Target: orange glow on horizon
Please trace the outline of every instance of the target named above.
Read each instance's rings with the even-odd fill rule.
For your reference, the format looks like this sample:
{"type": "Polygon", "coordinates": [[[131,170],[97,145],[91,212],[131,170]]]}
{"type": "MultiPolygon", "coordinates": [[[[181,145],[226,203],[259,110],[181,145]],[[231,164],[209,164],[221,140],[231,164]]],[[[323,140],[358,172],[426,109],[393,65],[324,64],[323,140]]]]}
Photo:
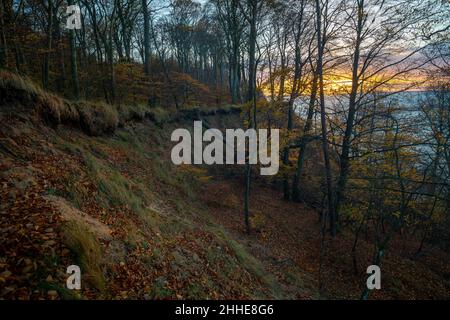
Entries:
{"type": "MultiPolygon", "coordinates": [[[[411,74],[407,77],[396,77],[389,79],[392,75],[375,76],[363,82],[363,88],[372,88],[377,87],[376,90],[382,92],[388,92],[405,90],[410,91],[422,90],[423,86],[426,81],[425,77],[421,75],[413,75],[411,74]]],[[[351,74],[349,73],[339,72],[341,73],[325,74],[324,77],[324,90],[326,94],[349,94],[352,86],[351,74]]],[[[270,83],[267,81],[260,86],[265,96],[270,97],[271,93],[270,83]]],[[[292,82],[288,79],[285,83],[285,95],[290,95],[292,88],[292,82]]],[[[310,94],[310,83],[308,83],[306,88],[302,90],[301,95],[306,95],[310,94]]],[[[279,88],[280,87],[278,81],[274,85],[274,92],[275,96],[278,96],[279,88]]]]}

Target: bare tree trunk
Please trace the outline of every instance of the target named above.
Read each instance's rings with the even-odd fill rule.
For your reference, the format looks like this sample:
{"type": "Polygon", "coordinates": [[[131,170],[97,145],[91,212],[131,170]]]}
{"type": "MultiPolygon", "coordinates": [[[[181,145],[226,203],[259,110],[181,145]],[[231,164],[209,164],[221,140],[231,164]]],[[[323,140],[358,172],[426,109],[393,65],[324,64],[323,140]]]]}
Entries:
{"type": "Polygon", "coordinates": [[[147,76],[150,75],[150,53],[151,55],[150,48],[150,23],[149,21],[150,17],[149,10],[147,2],[147,0],[142,0],[142,6],[144,21],[144,71],[147,76]]]}
{"type": "Polygon", "coordinates": [[[244,215],[245,229],[247,234],[250,234],[249,213],[249,202],[250,194],[251,174],[251,165],[247,162],[245,169],[245,173],[246,181],[244,199],[244,215]]]}
{"type": "Polygon", "coordinates": [[[65,54],[62,31],[61,33],[60,21],[58,21],[58,4],[52,9],[53,13],[54,25],[54,38],[57,39],[57,43],[56,47],[58,48],[59,58],[59,62],[60,72],[59,79],[57,82],[57,88],[58,92],[64,93],[65,91],[67,75],[66,74],[65,58],[65,54]]]}
{"type": "Polygon", "coordinates": [[[109,35],[109,42],[107,50],[108,56],[109,69],[110,77],[110,92],[111,96],[110,103],[114,104],[116,101],[116,90],[115,75],[113,46],[112,31],[111,31],[109,35]]]}
{"type": "Polygon", "coordinates": [[[46,51],[44,55],[43,69],[42,80],[43,88],[47,90],[49,85],[49,73],[50,55],[52,48],[52,44],[53,16],[53,0],[48,0],[48,3],[46,8],[48,17],[47,34],[47,44],[46,51]]]}
{"type": "Polygon", "coordinates": [[[352,137],[356,111],[356,99],[359,86],[359,71],[360,49],[362,39],[361,38],[363,26],[364,12],[364,0],[358,0],[358,7],[357,36],[356,38],[352,69],[352,85],[349,102],[349,108],[347,120],[347,124],[343,140],[342,150],[340,158],[340,173],[337,184],[336,201],[336,219],[339,220],[339,214],[346,186],[350,165],[349,156],[351,144],[351,137],[352,137]]]}
{"type": "MultiPolygon", "coordinates": [[[[77,57],[77,53],[75,39],[75,32],[72,28],[69,32],[70,51],[71,67],[71,73],[72,81],[74,96],[77,100],[78,99],[80,95],[79,82],[78,76],[77,57]]],[[[73,5],[73,0],[69,0],[68,3],[69,5],[73,5]]]]}
{"type": "Polygon", "coordinates": [[[297,202],[302,200],[300,194],[300,187],[299,185],[303,169],[303,166],[310,133],[312,126],[312,122],[315,111],[315,106],[317,94],[318,84],[318,76],[317,71],[315,71],[313,77],[311,92],[309,104],[307,117],[305,125],[303,132],[303,136],[301,137],[297,161],[297,166],[296,173],[294,176],[292,188],[292,199],[297,202]]]}
{"type": "MultiPolygon", "coordinates": [[[[249,10],[249,17],[247,14],[246,18],[250,25],[249,44],[249,61],[248,92],[247,101],[252,101],[252,109],[253,117],[250,116],[250,128],[257,129],[256,106],[256,58],[255,60],[257,35],[256,25],[259,5],[257,0],[248,0],[247,3],[249,10]]],[[[244,214],[247,234],[250,232],[248,221],[249,213],[249,202],[251,178],[251,165],[248,163],[249,159],[247,159],[246,174],[246,186],[245,188],[246,192],[244,200],[244,214]]]]}
{"type": "MultiPolygon", "coordinates": [[[[295,36],[295,57],[294,76],[291,94],[287,105],[288,109],[288,122],[287,124],[288,134],[292,133],[293,127],[293,110],[295,101],[299,95],[301,75],[302,75],[302,63],[300,47],[300,38],[302,34],[303,15],[304,5],[304,0],[301,2],[299,22],[297,33],[295,36]]],[[[285,174],[284,181],[284,198],[288,201],[291,197],[291,192],[289,182],[289,178],[288,174],[285,174]]],[[[279,99],[283,99],[284,93],[285,70],[284,59],[282,59],[282,75],[280,81],[280,86],[279,99]]],[[[283,162],[285,166],[289,166],[289,148],[285,147],[284,153],[283,162]]],[[[282,48],[285,49],[287,41],[287,31],[285,31],[285,36],[282,48]]],[[[297,195],[297,193],[294,189],[298,183],[296,185],[295,182],[292,186],[292,196],[297,195]]],[[[282,52],[282,57],[284,54],[282,52]]]]}
{"type": "Polygon", "coordinates": [[[107,47],[106,49],[108,58],[110,78],[110,92],[111,96],[110,101],[111,104],[115,104],[117,95],[116,94],[115,68],[114,63],[114,45],[113,36],[115,32],[115,23],[116,11],[118,7],[117,0],[115,0],[114,3],[113,11],[110,18],[110,22],[108,33],[105,37],[107,37],[107,47]]]}
{"type": "Polygon", "coordinates": [[[3,11],[4,5],[3,0],[0,0],[0,68],[5,68],[7,63],[7,51],[6,30],[6,21],[4,18],[4,9],[3,11]]]}
{"type": "Polygon", "coordinates": [[[336,235],[336,230],[334,206],[334,200],[332,182],[332,176],[329,153],[327,135],[327,127],[324,94],[323,69],[323,63],[324,41],[322,40],[321,19],[321,9],[319,0],[316,0],[317,29],[318,50],[317,71],[319,78],[320,100],[321,119],[322,135],[322,146],[325,165],[326,185],[327,186],[328,214],[330,222],[330,232],[333,237],[336,235]]]}
{"type": "MultiPolygon", "coordinates": [[[[165,58],[157,43],[156,39],[155,32],[152,21],[150,20],[152,36],[153,40],[153,44],[156,51],[158,53],[159,59],[161,63],[163,71],[163,73],[170,87],[173,87],[173,83],[169,73],[169,70],[166,64],[165,59],[165,58]]],[[[169,91],[171,92],[175,105],[176,109],[178,110],[180,106],[178,100],[177,93],[172,90],[169,91]]]]}
{"type": "MultiPolygon", "coordinates": [[[[284,193],[284,197],[285,201],[290,199],[290,195],[289,176],[287,172],[284,175],[283,187],[284,193]]],[[[292,113],[293,113],[292,107],[290,103],[287,104],[288,110],[287,129],[287,131],[288,137],[292,131],[293,127],[292,113]]],[[[284,148],[283,155],[283,163],[286,168],[290,165],[289,160],[289,147],[288,145],[284,148]]]]}
{"type": "Polygon", "coordinates": [[[230,59],[231,82],[230,87],[232,102],[234,104],[238,102],[239,98],[239,54],[240,40],[239,19],[237,15],[238,7],[238,0],[231,0],[231,19],[230,23],[232,28],[230,37],[232,41],[231,45],[232,47],[232,51],[230,59]]]}
{"type": "Polygon", "coordinates": [[[279,86],[278,99],[279,101],[283,101],[284,97],[285,89],[286,69],[287,61],[286,55],[287,33],[285,29],[283,32],[282,39],[279,39],[280,63],[280,67],[281,71],[280,75],[279,86]]]}
{"type": "MultiPolygon", "coordinates": [[[[300,138],[300,143],[297,161],[296,172],[294,176],[291,191],[292,189],[291,199],[296,202],[300,202],[300,179],[304,161],[307,142],[307,136],[312,126],[312,120],[314,113],[314,108],[317,92],[317,70],[314,71],[310,99],[307,117],[301,140],[300,138]]],[[[300,40],[304,30],[303,23],[305,1],[303,0],[301,4],[299,21],[297,34],[295,40],[295,65],[293,86],[291,96],[289,102],[292,108],[299,94],[300,88],[300,83],[303,65],[301,59],[300,40]]]]}
{"type": "Polygon", "coordinates": [[[250,23],[249,46],[249,62],[248,73],[249,71],[248,80],[248,86],[247,101],[251,101],[254,97],[255,92],[256,76],[255,58],[256,48],[256,36],[257,38],[256,21],[257,9],[258,5],[256,0],[248,0],[250,11],[250,15],[251,15],[249,23],[250,23]]]}

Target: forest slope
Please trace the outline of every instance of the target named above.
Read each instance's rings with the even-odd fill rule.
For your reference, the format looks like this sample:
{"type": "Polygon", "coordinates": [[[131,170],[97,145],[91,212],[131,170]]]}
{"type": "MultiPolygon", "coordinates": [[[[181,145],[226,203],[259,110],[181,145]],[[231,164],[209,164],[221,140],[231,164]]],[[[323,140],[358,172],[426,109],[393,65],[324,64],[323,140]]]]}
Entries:
{"type": "MultiPolygon", "coordinates": [[[[276,278],[268,273],[261,262],[252,255],[223,228],[213,223],[204,205],[198,201],[196,188],[201,186],[204,170],[194,168],[175,168],[170,161],[170,127],[176,127],[182,120],[196,115],[198,110],[186,110],[179,114],[170,115],[161,110],[131,109],[132,117],[110,106],[86,102],[73,103],[43,92],[28,80],[3,72],[1,84],[0,138],[1,196],[0,281],[2,298],[105,298],[110,299],[123,298],[154,299],[173,298],[295,298],[299,290],[286,292],[276,278]],[[81,265],[83,282],[81,292],[77,293],[65,289],[66,267],[73,264],[81,265]],[[170,123],[163,128],[160,119],[170,123]]],[[[239,109],[228,108],[216,111],[220,114],[229,114],[229,121],[239,123],[239,109]]],[[[200,112],[210,117],[213,124],[219,118],[214,110],[200,112]]],[[[312,291],[304,294],[312,296],[316,293],[312,291]]]]}
{"type": "MultiPolygon", "coordinates": [[[[188,166],[174,167],[170,160],[170,133],[177,127],[192,127],[192,121],[201,117],[217,128],[239,127],[242,122],[238,108],[226,108],[218,110],[186,110],[175,113],[142,107],[114,108],[108,105],[89,102],[71,102],[43,92],[26,79],[4,73],[0,82],[0,155],[0,193],[1,201],[0,270],[1,298],[33,298],[180,299],[295,298],[304,299],[319,298],[320,227],[317,212],[305,205],[285,202],[278,190],[263,187],[256,181],[252,188],[251,208],[254,231],[249,237],[243,231],[240,168],[223,169],[188,166]],[[72,264],[80,265],[83,273],[83,289],[77,293],[65,289],[66,267],[72,264]]],[[[417,260],[410,260],[410,249],[415,243],[397,238],[403,250],[388,253],[383,283],[385,289],[373,295],[378,298],[448,298],[448,255],[435,248],[426,248],[426,253],[417,260]]],[[[343,232],[333,244],[326,239],[322,275],[322,298],[358,298],[366,279],[364,267],[370,260],[368,243],[360,246],[360,269],[357,275],[353,274],[350,260],[351,238],[343,232]]]]}

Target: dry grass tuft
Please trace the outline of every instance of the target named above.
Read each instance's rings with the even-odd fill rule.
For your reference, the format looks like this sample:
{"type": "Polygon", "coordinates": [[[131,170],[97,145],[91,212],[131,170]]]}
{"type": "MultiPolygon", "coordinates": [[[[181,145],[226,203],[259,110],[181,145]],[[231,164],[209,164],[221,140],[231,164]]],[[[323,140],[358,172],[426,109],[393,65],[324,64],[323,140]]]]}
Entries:
{"type": "Polygon", "coordinates": [[[83,101],[76,103],[76,107],[80,116],[80,124],[83,130],[90,135],[95,136],[100,135],[104,133],[112,133],[117,128],[119,121],[119,115],[115,107],[104,103],[98,102],[96,103],[83,101]]]}
{"type": "MultiPolygon", "coordinates": [[[[72,102],[64,99],[56,95],[45,91],[28,78],[4,70],[0,70],[0,105],[5,108],[13,109],[18,111],[25,108],[26,112],[35,111],[42,117],[47,124],[57,128],[60,123],[74,125],[80,127],[89,135],[97,136],[106,133],[111,133],[116,129],[119,123],[119,114],[116,107],[104,103],[83,101],[79,102],[72,102]]],[[[144,111],[141,107],[137,109],[129,111],[127,115],[134,119],[144,117],[144,111]]]]}
{"type": "Polygon", "coordinates": [[[102,292],[105,288],[105,281],[101,267],[102,253],[100,247],[100,243],[84,224],[73,220],[66,223],[63,229],[64,240],[66,244],[75,255],[82,270],[83,278],[90,284],[102,292]]]}

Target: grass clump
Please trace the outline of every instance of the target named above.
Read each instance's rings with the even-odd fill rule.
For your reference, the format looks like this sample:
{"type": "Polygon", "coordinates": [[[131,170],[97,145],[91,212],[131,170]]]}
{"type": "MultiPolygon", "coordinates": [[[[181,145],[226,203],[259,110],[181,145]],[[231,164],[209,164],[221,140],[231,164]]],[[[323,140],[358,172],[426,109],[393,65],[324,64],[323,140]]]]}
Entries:
{"type": "Polygon", "coordinates": [[[0,70],[0,101],[3,105],[9,102],[18,102],[31,103],[36,102],[38,97],[44,94],[42,88],[37,85],[27,77],[23,77],[11,72],[4,70],[0,70]]]}
{"type": "Polygon", "coordinates": [[[81,101],[70,101],[48,92],[28,78],[5,70],[0,70],[0,105],[4,108],[9,108],[13,111],[18,110],[19,106],[27,110],[31,109],[41,116],[47,124],[56,127],[60,124],[67,124],[78,127],[91,136],[97,136],[114,132],[119,125],[123,127],[127,121],[142,121],[146,116],[160,125],[170,118],[168,110],[158,107],[153,109],[143,104],[139,105],[122,105],[118,107],[101,102],[81,101]]]}
{"type": "Polygon", "coordinates": [[[84,102],[77,102],[76,105],[78,111],[80,115],[80,124],[83,130],[90,135],[94,136],[98,136],[104,133],[112,133],[117,127],[119,122],[118,113],[115,107],[108,105],[104,103],[95,103],[83,101],[84,102]]]}
{"type": "Polygon", "coordinates": [[[150,294],[151,299],[159,300],[164,299],[172,298],[174,296],[175,292],[167,286],[167,280],[163,277],[161,277],[157,279],[156,280],[152,287],[150,294]]]}
{"type": "Polygon", "coordinates": [[[225,231],[221,228],[215,228],[215,233],[219,240],[223,241],[223,245],[227,245],[232,251],[239,264],[244,268],[251,274],[258,278],[270,288],[272,296],[276,299],[279,299],[283,297],[282,293],[282,289],[280,285],[275,278],[275,277],[267,273],[260,262],[253,256],[240,244],[234,240],[229,237],[225,231]]]}
{"type": "Polygon", "coordinates": [[[167,110],[160,107],[158,107],[150,109],[148,114],[151,120],[158,124],[161,124],[169,120],[170,116],[168,111],[167,110]]]}
{"type": "Polygon", "coordinates": [[[46,92],[42,88],[27,77],[21,76],[14,73],[2,70],[0,72],[0,104],[5,105],[18,104],[27,107],[31,106],[40,113],[43,118],[50,124],[57,125],[61,123],[78,122],[79,120],[79,114],[75,107],[68,101],[54,94],[46,92]]]}
{"type": "Polygon", "coordinates": [[[69,221],[64,225],[63,230],[64,239],[67,246],[75,255],[78,263],[79,263],[82,270],[83,279],[100,291],[105,290],[105,282],[101,268],[101,259],[102,255],[99,242],[91,232],[87,228],[87,227],[80,223],[75,221],[69,221]]]}
{"type": "Polygon", "coordinates": [[[95,136],[114,131],[118,125],[119,120],[119,116],[115,107],[104,103],[84,102],[71,102],[44,90],[30,79],[8,71],[0,70],[0,106],[17,108],[19,106],[36,111],[45,121],[46,123],[55,127],[62,123],[79,126],[88,134],[95,136]]]}
{"type": "Polygon", "coordinates": [[[127,121],[141,121],[145,118],[149,111],[149,107],[144,105],[122,105],[118,107],[119,119],[119,126],[123,127],[127,121]]]}
{"type": "Polygon", "coordinates": [[[104,165],[101,160],[89,153],[84,154],[86,165],[95,178],[99,191],[104,196],[98,199],[98,200],[106,205],[118,206],[125,205],[137,213],[141,213],[145,209],[144,199],[148,196],[144,187],[144,186],[125,177],[118,171],[104,165]]]}

